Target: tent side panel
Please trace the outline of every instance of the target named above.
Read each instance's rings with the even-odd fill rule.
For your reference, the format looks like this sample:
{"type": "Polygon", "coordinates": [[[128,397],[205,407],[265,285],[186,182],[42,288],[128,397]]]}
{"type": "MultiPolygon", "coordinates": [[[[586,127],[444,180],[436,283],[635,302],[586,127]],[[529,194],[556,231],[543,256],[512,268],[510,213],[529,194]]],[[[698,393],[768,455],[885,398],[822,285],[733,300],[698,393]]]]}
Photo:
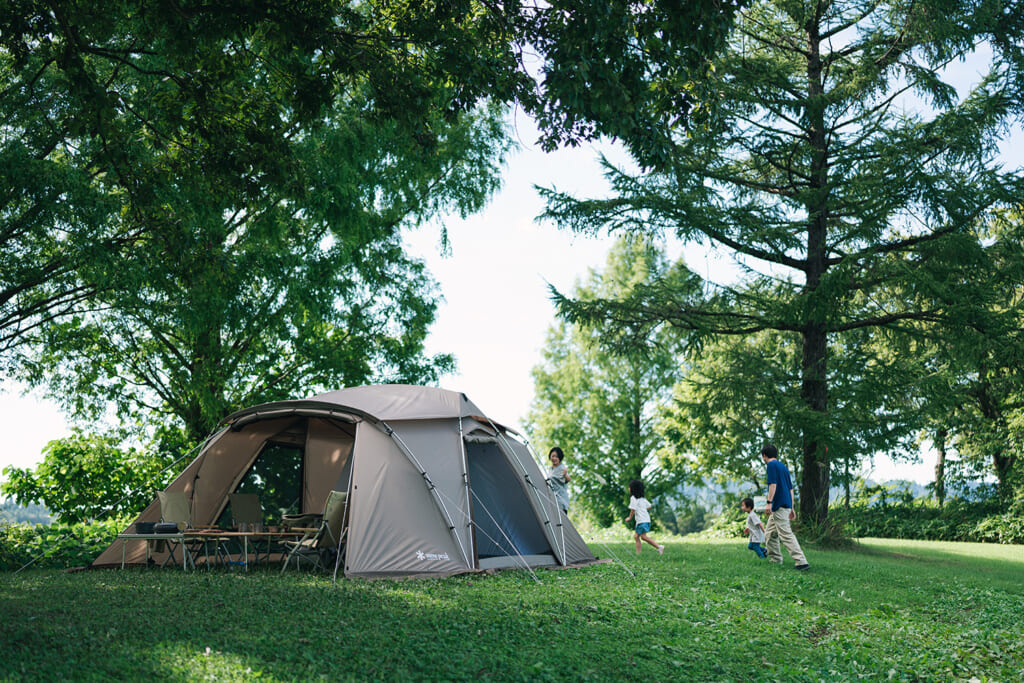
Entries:
{"type": "Polygon", "coordinates": [[[469,569],[423,478],[394,441],[374,426],[364,422],[358,426],[353,459],[353,485],[350,495],[350,516],[349,539],[346,551],[345,572],[346,576],[379,576],[393,574],[452,574],[469,569]]]}
{"type": "Polygon", "coordinates": [[[473,564],[471,515],[467,505],[466,478],[462,448],[462,438],[458,430],[458,419],[420,420],[391,423],[396,435],[426,471],[437,490],[438,496],[453,524],[461,546],[465,551],[471,564],[473,564]]]}

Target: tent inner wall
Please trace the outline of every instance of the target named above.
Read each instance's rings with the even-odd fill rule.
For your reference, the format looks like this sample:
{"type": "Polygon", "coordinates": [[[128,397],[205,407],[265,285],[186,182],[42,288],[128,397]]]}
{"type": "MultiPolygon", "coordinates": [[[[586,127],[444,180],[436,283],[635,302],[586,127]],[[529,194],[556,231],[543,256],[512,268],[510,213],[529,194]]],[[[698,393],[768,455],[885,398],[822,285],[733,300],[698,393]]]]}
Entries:
{"type": "MultiPolygon", "coordinates": [[[[327,420],[289,417],[252,422],[236,432],[225,428],[168,487],[167,491],[183,491],[189,496],[193,526],[214,526],[227,503],[229,494],[233,492],[268,443],[276,439],[290,442],[296,440],[305,446],[302,512],[321,512],[330,490],[347,480],[354,440],[354,425],[327,420]]],[[[129,541],[125,548],[125,562],[129,564],[143,563],[146,558],[145,541],[129,541]]],[[[117,542],[109,547],[93,562],[94,566],[121,565],[121,544],[117,542]]],[[[160,521],[160,507],[155,500],[135,521],[160,521]]],[[[159,564],[166,558],[166,552],[154,552],[152,556],[159,564]]]]}
{"type": "Polygon", "coordinates": [[[355,425],[318,418],[310,418],[308,422],[305,445],[304,489],[303,512],[319,512],[324,509],[330,490],[347,491],[352,454],[355,440],[355,425]]]}

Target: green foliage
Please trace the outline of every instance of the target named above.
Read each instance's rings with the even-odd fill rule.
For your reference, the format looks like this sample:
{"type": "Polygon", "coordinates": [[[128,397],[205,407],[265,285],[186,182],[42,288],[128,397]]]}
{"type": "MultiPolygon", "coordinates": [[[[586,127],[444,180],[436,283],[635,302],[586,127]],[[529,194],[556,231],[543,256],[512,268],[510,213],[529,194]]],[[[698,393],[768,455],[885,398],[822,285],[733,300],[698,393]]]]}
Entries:
{"type": "MultiPolygon", "coordinates": [[[[417,104],[416,127],[406,119],[380,119],[374,89],[360,81],[349,83],[317,107],[317,119],[307,120],[270,89],[251,90],[252,83],[273,78],[265,61],[229,50],[210,108],[182,109],[182,102],[151,94],[145,123],[125,111],[117,112],[117,125],[132,136],[131,165],[147,169],[143,193],[134,191],[135,176],[113,173],[95,182],[94,192],[119,199],[118,210],[104,217],[96,229],[134,236],[116,248],[93,250],[74,275],[93,292],[89,312],[42,321],[38,330],[23,334],[21,342],[31,347],[18,358],[17,373],[27,383],[45,386],[81,420],[93,419],[115,404],[120,414],[151,424],[171,420],[184,425],[192,442],[205,437],[224,416],[241,406],[333,388],[373,382],[430,383],[453,366],[450,356],[425,357],[423,343],[437,307],[436,288],[421,263],[404,252],[400,230],[448,210],[465,214],[478,210],[497,186],[500,161],[509,148],[500,107],[485,106],[469,111],[450,112],[449,93],[428,90],[417,104]],[[244,121],[246,138],[227,151],[236,121],[244,121]],[[163,137],[152,141],[149,127],[163,131],[163,137]]],[[[148,75],[96,58],[88,62],[107,80],[132,91],[154,86],[148,75]]]]}
{"type": "Polygon", "coordinates": [[[783,459],[792,468],[794,480],[799,480],[799,462],[794,455],[799,452],[802,410],[798,384],[791,379],[799,373],[799,353],[796,336],[763,333],[717,339],[691,350],[684,375],[673,389],[672,399],[661,407],[657,427],[671,447],[666,449],[673,468],[688,472],[693,480],[750,482],[755,488],[763,487],[765,468],[759,454],[764,443],[775,443],[783,459]],[[758,382],[744,381],[757,376],[758,382]]]}
{"type": "Polygon", "coordinates": [[[281,8],[250,0],[184,8],[131,1],[96,10],[87,3],[17,0],[0,19],[0,113],[0,240],[0,349],[4,363],[30,383],[45,384],[83,421],[115,404],[122,417],[183,423],[193,441],[203,438],[224,415],[240,405],[369,381],[430,382],[453,366],[450,356],[425,357],[422,343],[436,307],[436,292],[422,264],[403,252],[399,230],[443,211],[475,212],[498,184],[497,169],[507,148],[501,108],[484,102],[491,94],[506,98],[533,82],[517,69],[509,20],[471,2],[433,10],[381,1],[348,6],[316,1],[281,8]]]}
{"type": "Polygon", "coordinates": [[[849,507],[833,506],[829,518],[841,526],[848,537],[857,538],[865,537],[1009,544],[1024,544],[1024,521],[1019,510],[1006,510],[998,500],[974,502],[958,499],[949,500],[941,508],[927,500],[903,500],[874,502],[858,497],[849,507]]]}
{"type": "Polygon", "coordinates": [[[578,144],[580,140],[601,137],[620,139],[645,166],[663,165],[672,148],[665,132],[707,116],[704,108],[713,95],[707,91],[709,58],[721,49],[736,14],[748,2],[667,2],[663,0],[609,0],[597,3],[584,0],[556,0],[533,9],[527,16],[525,38],[541,54],[540,97],[526,100],[544,132],[542,140],[548,150],[562,143],[578,144]]]}
{"type": "MultiPolygon", "coordinates": [[[[178,201],[198,177],[213,186],[209,215],[215,215],[224,196],[262,211],[279,200],[263,191],[304,178],[308,170],[292,149],[324,142],[310,137],[338,106],[355,105],[360,114],[352,152],[381,130],[413,140],[427,152],[445,148],[445,128],[486,100],[519,103],[542,118],[549,146],[595,132],[573,109],[582,99],[598,103],[609,124],[596,132],[617,135],[618,121],[628,121],[625,130],[653,130],[646,116],[634,116],[621,108],[630,101],[657,117],[683,118],[698,88],[689,75],[704,73],[706,55],[719,46],[737,5],[705,1],[686,4],[635,2],[496,5],[469,0],[451,3],[366,2],[342,4],[324,0],[279,5],[252,0],[183,6],[127,0],[97,10],[87,2],[10,0],[0,18],[0,110],[5,126],[0,142],[0,198],[0,351],[14,347],[40,322],[90,309],[86,302],[107,286],[103,279],[140,240],[162,240],[164,230],[182,222],[178,201]],[[648,72],[643,66],[648,54],[672,55],[673,67],[648,72]],[[175,165],[199,163],[201,175],[174,177],[175,165]],[[661,85],[685,83],[683,91],[661,85]],[[538,79],[537,48],[543,61],[538,79]]],[[[350,179],[374,176],[379,169],[370,163],[347,169],[350,179]]],[[[308,186],[309,191],[327,198],[331,185],[308,186]]],[[[400,163],[391,172],[415,177],[415,170],[400,163]]],[[[374,198],[392,199],[384,185],[374,198]]],[[[334,209],[344,212],[351,202],[339,201],[334,209]]],[[[282,213],[303,208],[277,204],[282,213]]],[[[421,191],[432,182],[420,177],[421,191]]]]}
{"type": "MultiPolygon", "coordinates": [[[[534,368],[535,397],[527,418],[531,440],[545,457],[552,446],[562,446],[572,476],[573,505],[593,517],[599,526],[608,526],[626,516],[629,480],[644,479],[647,498],[654,502],[673,487],[676,480],[672,473],[662,468],[662,442],[653,428],[654,409],[663,400],[679,373],[677,357],[680,341],[669,332],[650,333],[645,329],[626,326],[589,326],[561,323],[550,328],[542,363],[534,368]]],[[[609,253],[606,268],[601,272],[592,272],[588,280],[576,286],[575,295],[583,299],[622,295],[668,273],[674,266],[667,263],[662,248],[645,239],[619,239],[609,253]]]]}
{"type": "Polygon", "coordinates": [[[63,569],[87,566],[114,541],[118,533],[124,530],[130,522],[131,517],[109,517],[101,520],[68,524],[38,525],[14,524],[0,524],[0,571],[13,571],[28,566],[38,569],[47,568],[63,569]]]}
{"type": "Polygon", "coordinates": [[[862,542],[856,552],[809,550],[812,569],[805,573],[756,561],[741,541],[694,543],[670,539],[664,557],[650,551],[635,557],[630,541],[605,543],[634,574],[613,563],[576,570],[538,572],[539,585],[524,571],[434,580],[331,581],[329,576],[269,571],[112,570],[71,573],[29,570],[0,581],[0,676],[13,680],[78,680],[165,676],[181,680],[314,680],[325,675],[337,680],[620,680],[624,673],[642,680],[903,680],[1016,680],[1024,662],[1018,622],[1024,600],[1020,579],[1024,564],[1018,548],[955,544],[862,542]]]}
{"type": "Polygon", "coordinates": [[[917,402],[925,422],[920,438],[930,440],[942,455],[942,467],[937,471],[936,492],[938,496],[962,482],[995,476],[1003,502],[1009,503],[1020,486],[1020,398],[1024,383],[1020,367],[1024,352],[1024,339],[1020,336],[1023,302],[1016,293],[1024,276],[1024,220],[1019,209],[995,212],[977,225],[978,242],[986,245],[964,244],[953,254],[931,254],[921,269],[928,274],[927,286],[906,294],[920,301],[922,307],[932,307],[934,298],[948,299],[951,283],[968,285],[973,297],[968,301],[952,305],[945,329],[939,332],[928,327],[888,335],[880,341],[902,355],[913,358],[923,369],[918,392],[928,398],[917,402]],[[946,451],[955,451],[956,458],[946,457],[946,451]]]}
{"type": "Polygon", "coordinates": [[[139,510],[152,500],[154,491],[163,488],[172,476],[162,472],[173,460],[165,456],[148,455],[133,448],[123,449],[118,438],[108,435],[92,435],[77,431],[70,437],[49,442],[43,452],[44,458],[34,471],[9,466],[3,470],[6,480],[0,486],[0,493],[12,497],[21,504],[41,503],[64,523],[76,523],[95,518],[102,519],[139,510]]]}
{"type": "MultiPolygon", "coordinates": [[[[680,442],[698,450],[698,469],[744,469],[743,457],[759,435],[790,445],[799,466],[802,517],[824,523],[834,461],[845,475],[851,462],[910,440],[927,421],[920,398],[936,368],[920,364],[922,330],[938,339],[959,333],[971,318],[977,331],[994,337],[1002,327],[983,324],[989,295],[999,294],[1007,308],[1016,304],[1015,286],[976,288],[977,283],[1011,262],[1010,273],[1018,273],[1022,259],[981,233],[979,219],[1020,199],[1021,170],[1000,167],[996,158],[1000,137],[1020,110],[1022,24],[1002,4],[950,5],[942,0],[911,3],[827,3],[760,0],[740,10],[725,50],[713,60],[714,103],[701,127],[669,125],[659,129],[669,140],[663,164],[644,164],[645,135],[638,131],[624,141],[644,171],[608,168],[612,197],[584,200],[549,189],[546,219],[580,232],[671,233],[683,241],[710,245],[735,258],[741,275],[735,283],[655,282],[627,297],[559,299],[560,315],[575,323],[613,323],[645,329],[667,324],[693,334],[692,354],[727,353],[720,369],[714,357],[694,362],[694,380],[677,393],[685,404],[675,427],[680,442]],[[961,97],[949,82],[949,63],[974,56],[975,46],[995,34],[1001,37],[982,77],[961,97]],[[694,415],[701,421],[700,430],[688,426],[694,415]],[[915,109],[911,93],[924,104],[915,109]]],[[[660,59],[650,69],[671,63],[660,59]]]]}

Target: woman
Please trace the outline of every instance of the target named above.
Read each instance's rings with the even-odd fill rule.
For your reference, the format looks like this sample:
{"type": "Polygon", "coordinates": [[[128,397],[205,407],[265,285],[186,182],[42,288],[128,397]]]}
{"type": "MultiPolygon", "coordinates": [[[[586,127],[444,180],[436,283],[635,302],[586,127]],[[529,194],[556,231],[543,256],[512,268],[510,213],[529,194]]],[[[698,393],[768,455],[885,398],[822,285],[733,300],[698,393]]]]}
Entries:
{"type": "Polygon", "coordinates": [[[567,513],[569,505],[568,484],[570,480],[570,475],[567,467],[564,463],[564,453],[560,447],[553,447],[550,451],[548,456],[551,463],[548,474],[548,480],[555,496],[556,501],[563,512],[567,513]]]}

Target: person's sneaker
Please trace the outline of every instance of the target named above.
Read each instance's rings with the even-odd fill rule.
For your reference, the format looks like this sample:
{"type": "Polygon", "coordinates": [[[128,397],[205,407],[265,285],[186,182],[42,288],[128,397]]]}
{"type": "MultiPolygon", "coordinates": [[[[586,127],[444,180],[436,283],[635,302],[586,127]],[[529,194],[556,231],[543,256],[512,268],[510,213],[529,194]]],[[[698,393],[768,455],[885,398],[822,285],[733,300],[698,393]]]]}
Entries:
{"type": "Polygon", "coordinates": [[[803,571],[809,569],[809,564],[805,563],[804,564],[800,564],[795,566],[795,569],[799,571],[803,571]]]}
{"type": "Polygon", "coordinates": [[[767,560],[771,563],[780,565],[784,563],[782,559],[774,559],[768,556],[767,560]]]}
{"type": "Polygon", "coordinates": [[[665,547],[664,545],[659,545],[657,550],[658,550],[659,555],[662,555],[664,551],[665,547]]]}

